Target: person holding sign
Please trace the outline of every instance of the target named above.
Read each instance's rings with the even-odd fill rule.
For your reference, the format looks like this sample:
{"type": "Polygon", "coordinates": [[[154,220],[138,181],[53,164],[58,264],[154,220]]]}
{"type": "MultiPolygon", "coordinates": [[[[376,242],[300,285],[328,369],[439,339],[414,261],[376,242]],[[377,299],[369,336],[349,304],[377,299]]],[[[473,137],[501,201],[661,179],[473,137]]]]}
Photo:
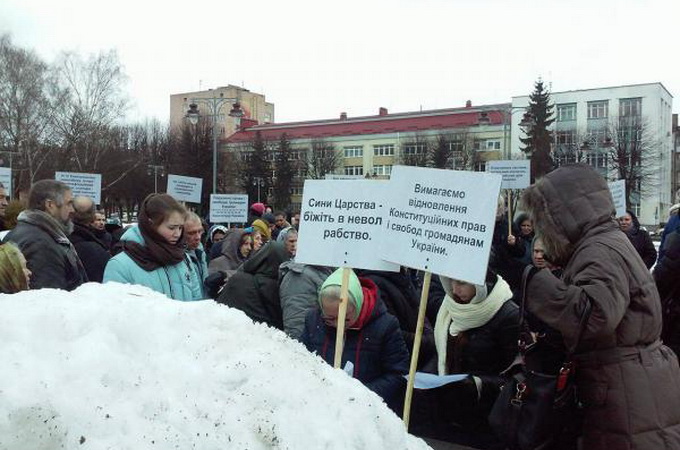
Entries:
{"type": "MultiPolygon", "coordinates": [[[[395,317],[389,314],[379,297],[377,286],[368,278],[358,278],[354,272],[350,270],[345,342],[341,361],[342,367],[351,368],[351,375],[377,394],[395,411],[401,410],[406,382],[403,376],[408,373],[409,363],[409,354],[399,328],[399,323],[395,317]]],[[[339,310],[343,268],[332,273],[321,286],[318,297],[319,308],[311,309],[306,318],[302,341],[309,350],[318,354],[327,362],[332,365],[334,361],[337,320],[339,310]]]]}
{"type": "Polygon", "coordinates": [[[145,199],[140,208],[138,218],[138,225],[128,229],[121,238],[123,251],[109,261],[104,272],[104,282],[116,282],[142,285],[176,300],[189,301],[202,298],[202,293],[197,283],[192,282],[192,268],[185,255],[185,243],[183,233],[184,225],[187,213],[184,207],[168,194],[151,194],[145,199]]]}
{"type": "Polygon", "coordinates": [[[532,271],[527,281],[526,304],[527,310],[549,326],[560,332],[567,348],[575,345],[576,389],[584,412],[582,448],[590,450],[609,450],[621,448],[636,450],[680,448],[680,369],[676,355],[661,342],[662,314],[659,295],[651,275],[614,219],[615,209],[607,183],[595,169],[585,164],[577,164],[562,167],[546,175],[523,193],[522,203],[533,220],[537,235],[543,239],[546,252],[555,264],[562,266],[563,272],[559,278],[546,268],[532,271]],[[589,303],[592,309],[582,333],[579,322],[589,303]]]}

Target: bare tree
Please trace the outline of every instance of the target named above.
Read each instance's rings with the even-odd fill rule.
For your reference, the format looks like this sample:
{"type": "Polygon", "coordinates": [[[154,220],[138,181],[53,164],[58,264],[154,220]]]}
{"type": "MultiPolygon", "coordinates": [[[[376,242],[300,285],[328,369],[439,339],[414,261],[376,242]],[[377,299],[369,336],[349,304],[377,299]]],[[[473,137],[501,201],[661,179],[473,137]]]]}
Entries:
{"type": "Polygon", "coordinates": [[[400,144],[399,153],[400,151],[399,162],[404,165],[411,166],[426,167],[428,163],[431,145],[429,141],[425,135],[421,133],[414,133],[414,134],[405,138],[404,143],[400,144]]]}
{"type": "Polygon", "coordinates": [[[620,117],[615,121],[609,124],[608,133],[605,144],[609,149],[610,170],[614,172],[617,178],[625,180],[626,188],[626,201],[628,205],[639,204],[642,197],[658,189],[660,164],[659,157],[659,143],[652,136],[648,121],[638,115],[620,117]]]}
{"type": "Polygon", "coordinates": [[[340,166],[341,160],[341,155],[333,144],[323,139],[315,139],[311,141],[309,156],[307,158],[306,177],[312,179],[323,179],[326,174],[332,173],[340,166]]]}

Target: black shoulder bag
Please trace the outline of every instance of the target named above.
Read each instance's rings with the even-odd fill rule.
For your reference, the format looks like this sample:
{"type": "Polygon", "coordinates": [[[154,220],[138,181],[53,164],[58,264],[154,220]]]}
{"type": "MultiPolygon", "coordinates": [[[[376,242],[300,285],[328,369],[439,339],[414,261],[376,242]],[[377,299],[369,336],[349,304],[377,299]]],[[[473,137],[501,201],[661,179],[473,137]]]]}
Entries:
{"type": "MultiPolygon", "coordinates": [[[[579,415],[574,377],[574,365],[571,358],[580,340],[590,315],[592,304],[588,301],[580,319],[580,328],[577,340],[573,347],[567,350],[565,358],[558,370],[546,373],[541,369],[541,353],[536,345],[527,345],[524,337],[519,338],[519,354],[511,366],[502,374],[508,378],[494,404],[489,417],[489,423],[499,439],[511,450],[537,450],[549,445],[578,419],[579,415]]],[[[522,295],[520,307],[520,332],[525,329],[525,309],[527,281],[533,266],[528,266],[524,272],[522,280],[522,295]]]]}

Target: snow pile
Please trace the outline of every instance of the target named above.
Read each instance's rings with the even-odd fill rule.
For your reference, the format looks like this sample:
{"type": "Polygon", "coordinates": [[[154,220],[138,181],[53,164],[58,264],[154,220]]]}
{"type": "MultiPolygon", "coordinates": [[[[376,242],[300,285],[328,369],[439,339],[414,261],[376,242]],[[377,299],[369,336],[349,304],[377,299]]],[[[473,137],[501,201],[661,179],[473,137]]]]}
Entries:
{"type": "Polygon", "coordinates": [[[278,331],[252,323],[243,313],[208,301],[187,303],[171,300],[144,287],[114,284],[87,284],[72,293],[55,290],[41,290],[0,297],[0,449],[188,449],[427,449],[426,443],[406,433],[402,422],[371,392],[339,370],[335,370],[278,331]]]}

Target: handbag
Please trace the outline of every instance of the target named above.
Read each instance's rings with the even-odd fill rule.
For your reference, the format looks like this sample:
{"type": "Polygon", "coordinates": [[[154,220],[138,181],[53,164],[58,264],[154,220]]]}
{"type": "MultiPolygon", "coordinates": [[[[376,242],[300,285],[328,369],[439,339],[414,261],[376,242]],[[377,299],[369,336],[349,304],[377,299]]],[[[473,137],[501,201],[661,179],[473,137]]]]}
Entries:
{"type": "MultiPolygon", "coordinates": [[[[507,379],[493,405],[489,418],[489,423],[499,439],[511,450],[536,450],[546,448],[565,430],[573,426],[579,415],[572,357],[589,318],[592,307],[589,300],[580,318],[579,331],[575,344],[567,350],[566,355],[558,370],[546,370],[541,360],[540,344],[527,345],[524,336],[519,339],[519,355],[503,374],[507,379]]],[[[525,308],[527,284],[534,267],[528,266],[524,272],[522,280],[522,294],[520,306],[520,330],[525,329],[525,308]]]]}

